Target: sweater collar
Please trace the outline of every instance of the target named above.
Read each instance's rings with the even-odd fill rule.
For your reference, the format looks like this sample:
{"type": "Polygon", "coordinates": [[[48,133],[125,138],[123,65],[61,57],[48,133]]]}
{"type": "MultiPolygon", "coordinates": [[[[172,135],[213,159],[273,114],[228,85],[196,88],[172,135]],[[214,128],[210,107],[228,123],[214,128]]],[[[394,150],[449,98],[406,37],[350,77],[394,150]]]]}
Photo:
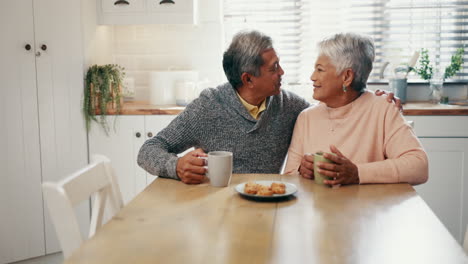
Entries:
{"type": "Polygon", "coordinates": [[[241,102],[251,115],[252,116],[253,116],[257,121],[259,116],[266,108],[266,99],[262,101],[261,105],[259,106],[253,105],[249,103],[241,97],[241,95],[236,90],[236,94],[241,102]]]}
{"type": "Polygon", "coordinates": [[[240,115],[243,118],[251,122],[253,126],[248,130],[248,134],[255,131],[271,118],[271,112],[273,107],[273,96],[267,97],[265,103],[267,108],[263,112],[258,120],[252,117],[252,116],[244,106],[237,95],[236,89],[232,87],[229,83],[225,83],[218,88],[222,96],[222,100],[224,101],[225,105],[225,109],[230,112],[232,112],[236,115],[240,115]]]}
{"type": "Polygon", "coordinates": [[[357,99],[346,105],[340,107],[334,108],[329,107],[324,104],[323,105],[325,108],[328,114],[329,119],[341,119],[346,118],[347,115],[352,111],[353,107],[355,107],[361,103],[367,95],[368,91],[364,91],[357,99]]]}
{"type": "MultiPolygon", "coordinates": [[[[242,103],[237,95],[237,93],[236,89],[232,87],[229,83],[226,83],[221,86],[219,90],[223,95],[223,100],[225,100],[226,106],[230,111],[234,111],[236,112],[244,118],[248,120],[256,123],[258,121],[262,119],[262,117],[265,113],[261,115],[259,120],[257,120],[250,114],[246,108],[242,103]]],[[[267,97],[266,103],[266,107],[268,110],[268,99],[267,97]]]]}

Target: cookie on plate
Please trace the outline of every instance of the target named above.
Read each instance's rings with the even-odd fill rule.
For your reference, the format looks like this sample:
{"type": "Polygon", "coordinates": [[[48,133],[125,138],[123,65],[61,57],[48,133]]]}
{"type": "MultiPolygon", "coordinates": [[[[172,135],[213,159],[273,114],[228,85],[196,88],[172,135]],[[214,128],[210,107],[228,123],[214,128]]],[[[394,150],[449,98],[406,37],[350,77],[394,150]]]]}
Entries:
{"type": "Polygon", "coordinates": [[[266,186],[261,186],[257,193],[257,195],[262,196],[272,196],[273,194],[273,192],[270,187],[266,186]]]}

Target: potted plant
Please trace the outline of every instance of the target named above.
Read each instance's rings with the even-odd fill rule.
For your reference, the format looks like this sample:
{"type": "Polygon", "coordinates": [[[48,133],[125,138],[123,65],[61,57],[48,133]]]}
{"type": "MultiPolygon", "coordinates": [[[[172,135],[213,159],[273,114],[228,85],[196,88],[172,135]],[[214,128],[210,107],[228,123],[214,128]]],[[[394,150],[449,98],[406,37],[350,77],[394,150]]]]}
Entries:
{"type": "Polygon", "coordinates": [[[122,91],[122,87],[123,79],[125,75],[124,68],[115,64],[109,64],[105,65],[93,65],[88,69],[85,80],[84,98],[83,105],[83,110],[85,118],[87,131],[89,131],[92,121],[95,121],[101,125],[107,134],[109,133],[109,126],[107,122],[106,116],[109,111],[113,111],[117,114],[121,112],[121,107],[123,102],[122,91]],[[101,116],[98,118],[96,117],[96,113],[101,116]]]}
{"type": "Polygon", "coordinates": [[[427,49],[421,49],[421,57],[419,61],[420,66],[413,69],[421,78],[430,82],[430,86],[432,98],[434,103],[442,102],[443,103],[448,103],[448,97],[442,97],[442,88],[444,80],[453,76],[461,69],[464,62],[463,55],[464,57],[464,47],[459,47],[456,51],[454,55],[452,55],[450,64],[445,68],[444,72],[440,72],[440,70],[434,68],[430,61],[429,55],[427,49]]]}

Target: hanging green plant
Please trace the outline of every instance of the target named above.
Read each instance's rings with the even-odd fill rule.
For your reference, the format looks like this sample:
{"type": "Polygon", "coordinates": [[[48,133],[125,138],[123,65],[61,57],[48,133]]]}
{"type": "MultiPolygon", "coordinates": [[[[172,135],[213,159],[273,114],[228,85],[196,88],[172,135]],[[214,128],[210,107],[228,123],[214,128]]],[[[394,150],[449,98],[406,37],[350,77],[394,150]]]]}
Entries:
{"type": "Polygon", "coordinates": [[[100,124],[107,134],[109,133],[109,126],[107,122],[106,116],[109,110],[113,110],[117,114],[121,113],[122,99],[122,87],[123,79],[125,75],[124,68],[115,64],[108,64],[106,65],[92,65],[88,70],[86,76],[84,93],[83,110],[85,118],[87,131],[90,131],[91,122],[94,121],[100,124]],[[97,118],[96,114],[101,115],[97,118]]]}

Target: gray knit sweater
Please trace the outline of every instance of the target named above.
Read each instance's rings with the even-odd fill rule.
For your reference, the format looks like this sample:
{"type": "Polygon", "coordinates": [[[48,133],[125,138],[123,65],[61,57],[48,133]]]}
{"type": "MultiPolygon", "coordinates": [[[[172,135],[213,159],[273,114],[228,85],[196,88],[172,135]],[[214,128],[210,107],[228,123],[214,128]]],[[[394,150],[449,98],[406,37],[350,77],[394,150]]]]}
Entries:
{"type": "Polygon", "coordinates": [[[169,178],[179,179],[176,172],[177,154],[182,152],[192,147],[201,148],[206,152],[223,150],[233,152],[233,173],[279,173],[291,140],[293,128],[297,117],[300,112],[309,106],[309,103],[300,97],[290,92],[282,90],[280,94],[267,98],[266,109],[261,115],[259,120],[255,120],[241,103],[234,88],[227,83],[217,87],[205,89],[198,97],[164,129],[154,137],[146,141],[139,151],[138,164],[151,174],[169,178]]]}

